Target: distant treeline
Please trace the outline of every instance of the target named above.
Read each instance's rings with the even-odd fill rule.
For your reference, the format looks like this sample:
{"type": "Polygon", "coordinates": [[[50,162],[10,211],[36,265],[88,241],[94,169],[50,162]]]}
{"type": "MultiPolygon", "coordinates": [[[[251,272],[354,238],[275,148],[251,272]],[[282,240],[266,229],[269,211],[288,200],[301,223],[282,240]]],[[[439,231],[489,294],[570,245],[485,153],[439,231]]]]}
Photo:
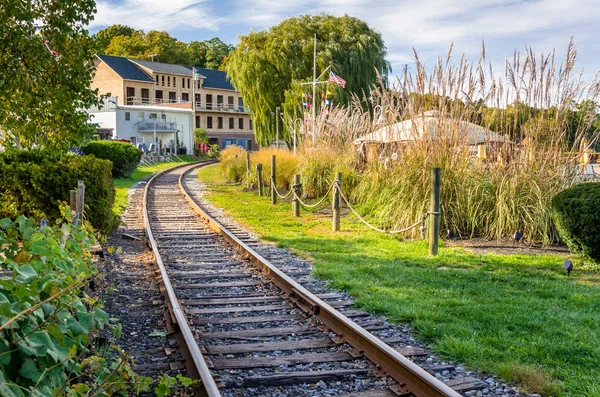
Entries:
{"type": "Polygon", "coordinates": [[[115,24],[99,31],[94,36],[99,47],[99,52],[103,54],[155,61],[214,69],[221,69],[232,47],[230,44],[225,43],[216,37],[209,40],[199,41],[182,42],[171,36],[165,31],[159,31],[153,30],[146,32],[123,25],[115,24]]]}

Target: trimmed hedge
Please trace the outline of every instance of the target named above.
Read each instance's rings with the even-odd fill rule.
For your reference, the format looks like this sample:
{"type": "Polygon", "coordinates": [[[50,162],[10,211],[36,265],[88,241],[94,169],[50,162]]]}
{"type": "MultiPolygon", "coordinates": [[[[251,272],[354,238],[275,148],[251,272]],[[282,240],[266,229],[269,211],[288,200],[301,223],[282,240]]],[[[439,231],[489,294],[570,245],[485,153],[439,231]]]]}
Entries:
{"type": "Polygon", "coordinates": [[[13,150],[0,154],[0,218],[15,218],[20,215],[40,219],[44,218],[53,220],[61,218],[60,202],[69,202],[69,190],[77,188],[78,179],[85,182],[85,215],[92,225],[103,233],[108,234],[118,227],[119,219],[112,211],[115,194],[111,173],[112,167],[110,161],[99,159],[92,156],[79,156],[68,154],[59,154],[41,150],[13,150]]]}
{"type": "Polygon", "coordinates": [[[561,237],[565,243],[569,246],[570,250],[594,261],[600,264],[600,183],[583,183],[564,190],[553,198],[552,203],[552,213],[553,219],[561,237]]]}
{"type": "Polygon", "coordinates": [[[112,163],[112,176],[118,178],[127,177],[131,175],[138,165],[142,156],[142,152],[134,146],[126,142],[112,141],[94,141],[85,145],[81,148],[86,155],[94,155],[96,158],[110,160],[112,163]]]}

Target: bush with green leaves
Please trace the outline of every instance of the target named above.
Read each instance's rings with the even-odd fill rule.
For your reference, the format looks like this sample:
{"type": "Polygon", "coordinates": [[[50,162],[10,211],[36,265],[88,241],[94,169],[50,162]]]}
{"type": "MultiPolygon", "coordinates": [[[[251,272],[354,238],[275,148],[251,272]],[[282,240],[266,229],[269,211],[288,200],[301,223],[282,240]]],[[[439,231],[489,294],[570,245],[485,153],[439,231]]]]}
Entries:
{"type": "Polygon", "coordinates": [[[138,165],[142,156],[142,152],[134,146],[126,142],[114,141],[92,141],[81,148],[86,155],[94,155],[96,158],[110,160],[112,163],[112,173],[113,177],[120,178],[127,177],[131,175],[138,165]]]}
{"type": "Polygon", "coordinates": [[[220,164],[223,174],[232,182],[241,182],[245,178],[247,173],[246,156],[246,151],[238,145],[231,145],[222,151],[220,155],[220,164]]]}
{"type": "Polygon", "coordinates": [[[76,188],[79,180],[85,182],[85,216],[95,228],[105,234],[112,232],[119,225],[119,219],[112,211],[115,194],[112,178],[110,162],[90,156],[78,156],[41,150],[12,150],[0,154],[0,217],[15,218],[20,215],[42,219],[56,220],[61,218],[60,206],[61,202],[69,202],[69,191],[76,188]]]}
{"type": "Polygon", "coordinates": [[[564,190],[554,197],[552,201],[552,213],[553,219],[561,237],[572,251],[599,264],[600,264],[600,183],[583,183],[564,190]]]}

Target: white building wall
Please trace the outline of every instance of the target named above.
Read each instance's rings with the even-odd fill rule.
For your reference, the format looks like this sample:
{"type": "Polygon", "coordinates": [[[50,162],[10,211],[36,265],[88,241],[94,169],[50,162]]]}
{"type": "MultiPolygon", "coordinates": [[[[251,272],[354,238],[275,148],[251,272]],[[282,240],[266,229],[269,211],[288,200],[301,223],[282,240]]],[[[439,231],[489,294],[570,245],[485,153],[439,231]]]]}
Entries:
{"type": "MultiPolygon", "coordinates": [[[[164,107],[150,106],[134,106],[120,105],[111,111],[95,112],[90,112],[91,122],[96,123],[102,128],[114,128],[113,139],[118,140],[128,140],[140,142],[143,140],[147,147],[154,141],[154,135],[153,131],[138,131],[139,123],[165,122],[170,123],[175,123],[178,131],[179,145],[186,148],[189,154],[193,154],[193,113],[191,109],[176,109],[164,107]],[[152,113],[156,115],[156,119],[151,118],[152,113]]],[[[162,141],[163,146],[171,147],[171,141],[175,139],[175,133],[169,132],[157,132],[156,139],[162,141]]]]}

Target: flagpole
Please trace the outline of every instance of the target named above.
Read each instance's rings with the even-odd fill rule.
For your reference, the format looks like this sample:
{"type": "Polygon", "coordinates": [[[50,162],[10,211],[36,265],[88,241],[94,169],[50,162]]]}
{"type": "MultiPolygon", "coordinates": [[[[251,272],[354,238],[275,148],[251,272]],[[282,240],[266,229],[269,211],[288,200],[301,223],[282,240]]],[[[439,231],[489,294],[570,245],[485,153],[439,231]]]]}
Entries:
{"type": "Polygon", "coordinates": [[[312,145],[314,149],[315,144],[315,140],[316,112],[315,104],[316,90],[316,42],[316,33],[314,33],[314,46],[313,69],[313,84],[312,107],[313,128],[312,145]]]}

